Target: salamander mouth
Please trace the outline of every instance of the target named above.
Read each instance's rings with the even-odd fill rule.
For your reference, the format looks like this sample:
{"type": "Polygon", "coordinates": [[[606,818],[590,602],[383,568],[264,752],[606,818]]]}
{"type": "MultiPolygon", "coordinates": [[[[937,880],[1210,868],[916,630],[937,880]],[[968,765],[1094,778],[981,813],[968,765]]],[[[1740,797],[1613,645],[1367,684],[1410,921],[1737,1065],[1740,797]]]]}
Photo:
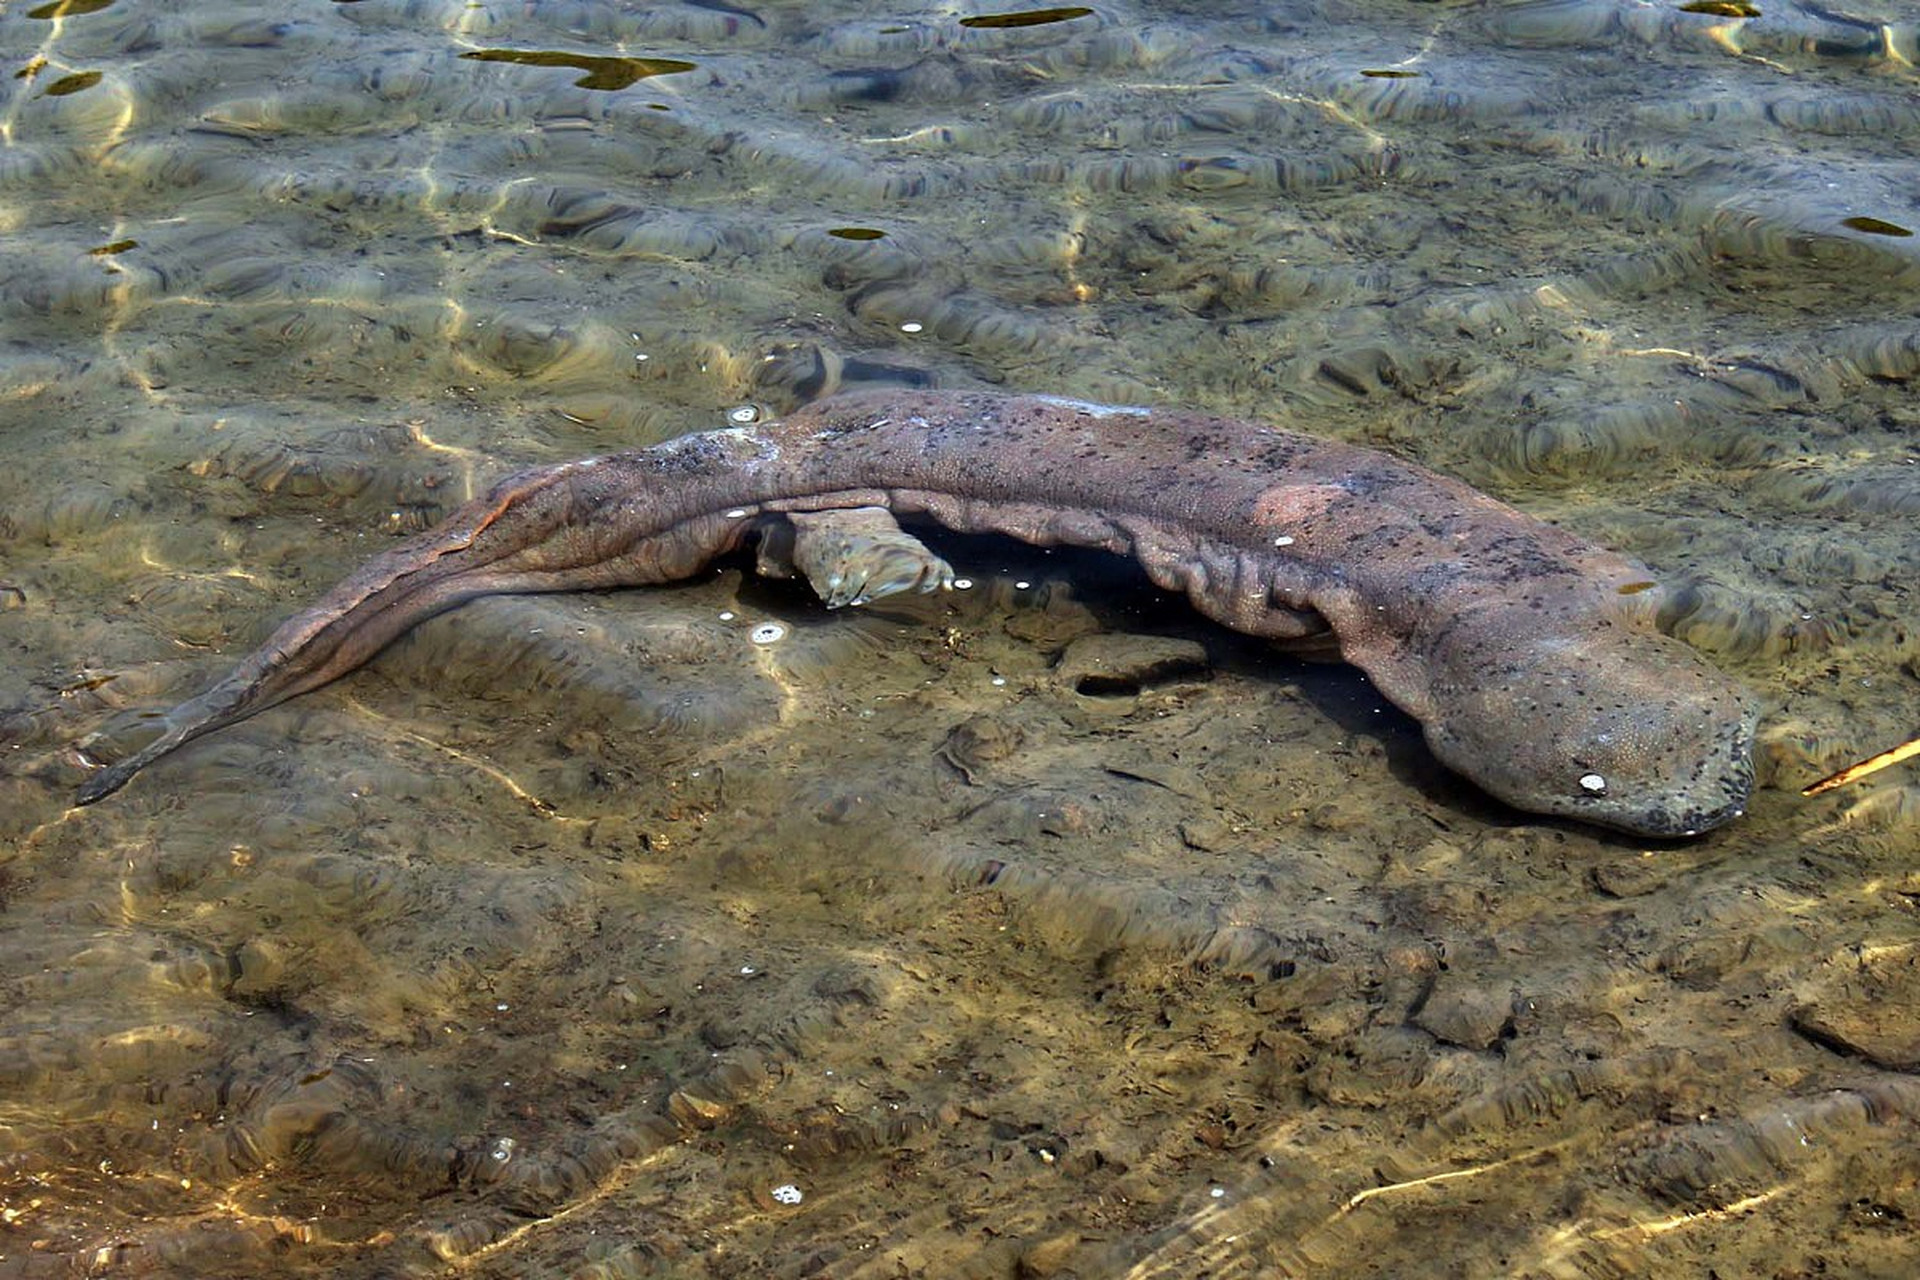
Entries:
{"type": "Polygon", "coordinates": [[[1718,743],[1706,743],[1699,757],[1682,763],[1685,773],[1677,777],[1646,764],[1636,770],[1607,770],[1611,777],[1564,764],[1558,768],[1489,768],[1497,753],[1475,752],[1438,721],[1427,725],[1426,739],[1438,758],[1487,792],[1520,810],[1565,818],[1642,837],[1676,839],[1697,836],[1742,817],[1749,803],[1754,783],[1753,749],[1758,711],[1750,708],[1734,723],[1721,729],[1718,743]],[[1577,778],[1580,791],[1542,786],[1548,773],[1570,780],[1577,778]],[[1630,785],[1622,773],[1636,774],[1630,785]]]}
{"type": "Polygon", "coordinates": [[[1694,803],[1616,816],[1599,812],[1572,812],[1573,816],[1644,836],[1683,838],[1698,836],[1743,816],[1750,801],[1754,780],[1753,752],[1758,714],[1750,710],[1730,736],[1718,770],[1711,759],[1702,763],[1696,786],[1688,789],[1683,798],[1694,803]],[[1704,788],[1710,788],[1704,797],[1696,794],[1704,788]]]}

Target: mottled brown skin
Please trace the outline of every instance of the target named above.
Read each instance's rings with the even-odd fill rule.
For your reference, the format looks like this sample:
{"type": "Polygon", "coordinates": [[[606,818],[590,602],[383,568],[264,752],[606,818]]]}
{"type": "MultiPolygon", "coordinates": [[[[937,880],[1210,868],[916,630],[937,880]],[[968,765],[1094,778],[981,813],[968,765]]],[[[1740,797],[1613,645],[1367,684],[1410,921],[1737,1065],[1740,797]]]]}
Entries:
{"type": "Polygon", "coordinates": [[[1201,612],[1239,631],[1286,640],[1333,632],[1342,655],[1418,721],[1438,758],[1510,805],[1649,835],[1693,835],[1740,815],[1750,793],[1754,706],[1743,690],[1686,646],[1654,630],[1648,571],[1444,477],[1376,452],[1235,420],[982,393],[890,392],[835,398],[763,426],[686,437],[644,450],[525,471],[504,480],[435,529],[378,557],[280,630],[220,683],[169,713],[165,733],[142,751],[94,775],[78,800],[98,801],[167,750],[350,672],[419,621],[480,594],[633,586],[686,578],[777,514],[879,506],[961,531],[1002,534],[1035,544],[1092,547],[1135,557],[1159,586],[1183,592],[1201,612]]]}

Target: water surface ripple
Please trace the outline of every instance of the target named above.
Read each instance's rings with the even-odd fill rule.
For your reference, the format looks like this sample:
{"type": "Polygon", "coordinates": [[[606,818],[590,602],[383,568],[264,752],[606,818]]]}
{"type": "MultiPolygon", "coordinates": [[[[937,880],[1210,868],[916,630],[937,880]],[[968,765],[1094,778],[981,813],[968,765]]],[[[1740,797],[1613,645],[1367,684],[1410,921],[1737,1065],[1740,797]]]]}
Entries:
{"type": "Polygon", "coordinates": [[[1906,0],[1323,0],[1061,6],[535,0],[49,0],[0,8],[0,1027],[0,1276],[1528,1276],[1913,1274],[1920,1269],[1920,779],[1910,765],[1813,801],[1799,787],[1920,730],[1920,405],[1920,25],[1906,0]],[[835,613],[737,563],[670,590],[482,601],[425,625],[361,674],[181,751],[96,808],[66,808],[90,750],[105,759],[341,576],[513,467],[635,446],[858,386],[977,386],[1198,407],[1389,448],[1648,561],[1673,587],[1665,623],[1751,683],[1767,706],[1754,811],[1702,841],[1650,847],[1505,811],[1449,776],[1352,670],[1285,660],[1206,625],[1114,564],[963,539],[941,544],[974,588],[892,609],[835,613]]]}

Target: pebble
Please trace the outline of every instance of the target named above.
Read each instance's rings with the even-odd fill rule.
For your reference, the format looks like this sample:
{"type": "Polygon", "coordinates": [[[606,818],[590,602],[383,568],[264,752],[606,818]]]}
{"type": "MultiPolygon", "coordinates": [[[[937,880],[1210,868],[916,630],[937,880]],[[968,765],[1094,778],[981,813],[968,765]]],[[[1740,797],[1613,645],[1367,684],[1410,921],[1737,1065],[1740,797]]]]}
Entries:
{"type": "Polygon", "coordinates": [[[1852,966],[1811,999],[1789,1010],[1789,1025],[1801,1034],[1833,1051],[1854,1055],[1889,1071],[1920,1072],[1920,1023],[1916,1023],[1914,1011],[1920,1008],[1920,944],[1886,948],[1852,966]]]}
{"type": "Polygon", "coordinates": [[[1512,1019],[1513,1002],[1511,993],[1468,986],[1443,976],[1414,1019],[1415,1024],[1444,1042],[1476,1051],[1489,1049],[1498,1043],[1512,1019]]]}
{"type": "Polygon", "coordinates": [[[1105,633],[1080,637],[1067,645],[1055,670],[1056,678],[1079,693],[1092,696],[1137,694],[1146,686],[1180,678],[1202,678],[1209,672],[1206,650],[1199,642],[1181,638],[1105,633]]]}

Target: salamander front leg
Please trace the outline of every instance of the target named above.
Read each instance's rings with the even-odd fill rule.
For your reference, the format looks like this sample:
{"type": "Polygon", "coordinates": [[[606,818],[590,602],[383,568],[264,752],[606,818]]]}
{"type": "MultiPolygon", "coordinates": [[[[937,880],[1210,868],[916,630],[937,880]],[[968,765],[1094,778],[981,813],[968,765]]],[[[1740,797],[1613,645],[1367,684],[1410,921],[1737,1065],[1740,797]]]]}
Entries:
{"type": "Polygon", "coordinates": [[[877,506],[843,510],[789,513],[786,527],[773,526],[763,532],[759,560],[759,571],[768,576],[789,577],[796,571],[805,577],[828,608],[866,604],[886,596],[906,592],[926,593],[952,587],[954,576],[951,566],[917,539],[900,529],[889,511],[877,506]]]}

